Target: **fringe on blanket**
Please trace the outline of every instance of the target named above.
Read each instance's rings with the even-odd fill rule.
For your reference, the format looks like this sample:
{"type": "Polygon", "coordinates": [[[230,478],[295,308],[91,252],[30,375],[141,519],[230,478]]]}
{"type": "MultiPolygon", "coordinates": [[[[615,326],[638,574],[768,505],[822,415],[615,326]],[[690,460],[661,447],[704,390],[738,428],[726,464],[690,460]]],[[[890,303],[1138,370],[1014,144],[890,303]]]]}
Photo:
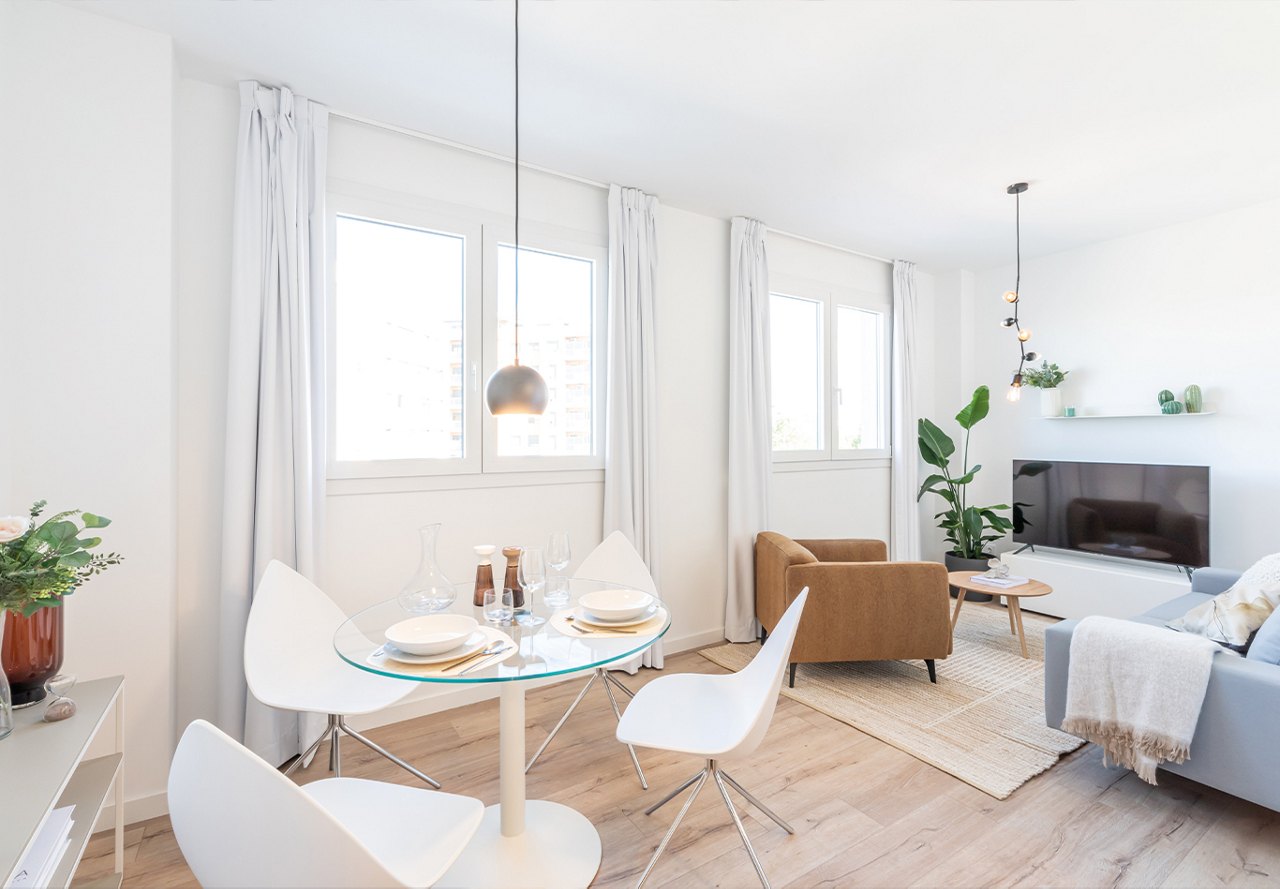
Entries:
{"type": "Polygon", "coordinates": [[[1190,756],[1190,745],[1168,736],[1124,724],[1079,718],[1064,720],[1062,730],[1096,744],[1103,750],[1104,765],[1116,765],[1133,770],[1144,782],[1155,785],[1158,766],[1163,762],[1183,763],[1190,756]]]}

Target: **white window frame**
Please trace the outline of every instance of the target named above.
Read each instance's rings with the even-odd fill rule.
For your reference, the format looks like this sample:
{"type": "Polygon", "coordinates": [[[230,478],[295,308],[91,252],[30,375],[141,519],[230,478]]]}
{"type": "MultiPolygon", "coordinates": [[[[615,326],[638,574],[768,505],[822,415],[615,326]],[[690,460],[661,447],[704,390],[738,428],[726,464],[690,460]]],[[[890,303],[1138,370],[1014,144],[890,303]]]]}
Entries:
{"type": "MultiPolygon", "coordinates": [[[[593,261],[591,366],[592,396],[592,454],[581,456],[499,456],[498,451],[497,419],[484,410],[483,415],[483,472],[488,473],[526,472],[536,470],[558,471],[603,469],[606,401],[608,313],[608,241],[568,228],[521,220],[519,247],[593,261]]],[[[498,246],[514,244],[514,223],[509,219],[502,223],[484,225],[484,342],[493,346],[486,352],[482,380],[486,381],[497,368],[498,304],[498,246]]]]}
{"type": "Polygon", "coordinates": [[[331,190],[327,197],[328,254],[327,335],[327,392],[328,479],[359,479],[480,473],[482,469],[482,432],[479,375],[483,362],[482,297],[483,271],[481,259],[483,228],[477,220],[451,215],[424,204],[414,205],[389,202],[358,194],[331,190]],[[336,224],[339,216],[353,217],[440,233],[464,238],[463,351],[463,457],[362,460],[338,460],[335,455],[337,436],[337,332],[336,224]]]}
{"type": "Polygon", "coordinates": [[[864,464],[868,461],[885,461],[891,457],[891,448],[888,443],[890,415],[890,381],[892,304],[888,297],[786,274],[770,274],[770,300],[775,294],[809,300],[821,304],[821,356],[824,415],[820,420],[823,447],[816,450],[772,451],[772,463],[780,469],[835,468],[864,464]],[[838,378],[838,309],[842,306],[881,315],[879,376],[879,421],[883,447],[850,449],[837,447],[839,432],[838,421],[839,393],[835,383],[838,378]]]}
{"type": "MultiPolygon", "coordinates": [[[[815,293],[798,280],[781,276],[771,276],[769,297],[771,304],[775,296],[797,299],[817,304],[819,329],[816,342],[819,353],[816,359],[820,371],[819,382],[821,390],[818,394],[819,410],[819,441],[824,443],[823,447],[816,449],[771,450],[774,463],[801,463],[830,459],[830,399],[825,397],[830,388],[831,361],[830,357],[830,305],[825,296],[815,293]]],[[[770,360],[771,366],[776,364],[776,358],[771,353],[770,360]]],[[[769,333],[770,349],[772,345],[772,329],[769,333]]],[[[773,420],[771,415],[770,420],[771,437],[773,420]]]]}
{"type": "Polygon", "coordinates": [[[480,485],[483,477],[516,479],[516,473],[563,473],[584,470],[598,472],[604,468],[608,317],[608,250],[605,236],[521,219],[521,247],[592,260],[593,265],[592,372],[592,454],[587,456],[540,456],[501,457],[497,453],[497,424],[483,403],[483,386],[497,367],[498,245],[514,243],[514,220],[507,216],[336,180],[330,182],[326,206],[328,283],[326,304],[328,477],[346,491],[345,479],[363,490],[362,479],[406,479],[447,476],[473,476],[480,485]],[[336,222],[341,215],[464,237],[463,457],[341,461],[334,456],[337,430],[337,339],[336,222]]]}

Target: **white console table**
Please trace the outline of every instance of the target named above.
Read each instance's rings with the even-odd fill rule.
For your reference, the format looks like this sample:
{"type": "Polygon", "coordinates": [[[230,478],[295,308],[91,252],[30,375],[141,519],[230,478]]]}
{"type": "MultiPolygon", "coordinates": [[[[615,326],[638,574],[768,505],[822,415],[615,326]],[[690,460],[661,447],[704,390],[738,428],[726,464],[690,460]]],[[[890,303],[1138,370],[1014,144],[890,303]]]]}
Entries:
{"type": "Polygon", "coordinates": [[[1189,592],[1191,583],[1186,576],[1171,568],[1151,567],[1108,559],[1093,558],[1051,551],[1037,552],[1028,551],[1020,554],[1006,553],[1001,557],[1012,573],[1040,580],[1053,587],[1053,593],[1023,604],[1027,610],[1064,618],[1080,618],[1094,614],[1126,619],[1189,592]]]}
{"type": "Polygon", "coordinates": [[[18,866],[54,808],[75,804],[71,842],[49,885],[63,888],[69,885],[102,810],[114,786],[115,873],[93,883],[93,887],[120,887],[123,877],[124,802],[122,772],[123,746],[123,676],[77,683],[69,695],[77,703],[77,714],[58,723],[43,723],[44,704],[14,711],[16,729],[0,743],[0,869],[5,887],[13,879],[18,866]],[[85,760],[90,745],[114,708],[115,753],[85,760]]]}

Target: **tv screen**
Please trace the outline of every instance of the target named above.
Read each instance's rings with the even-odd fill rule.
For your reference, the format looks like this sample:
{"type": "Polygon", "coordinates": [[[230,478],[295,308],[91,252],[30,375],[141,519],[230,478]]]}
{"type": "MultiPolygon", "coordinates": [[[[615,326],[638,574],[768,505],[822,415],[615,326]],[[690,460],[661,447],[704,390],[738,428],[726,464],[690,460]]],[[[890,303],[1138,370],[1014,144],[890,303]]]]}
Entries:
{"type": "Polygon", "coordinates": [[[1209,467],[1203,466],[1132,464],[1030,460],[1014,460],[1013,465],[1013,540],[1018,543],[1176,566],[1199,567],[1209,565],[1209,467]]]}

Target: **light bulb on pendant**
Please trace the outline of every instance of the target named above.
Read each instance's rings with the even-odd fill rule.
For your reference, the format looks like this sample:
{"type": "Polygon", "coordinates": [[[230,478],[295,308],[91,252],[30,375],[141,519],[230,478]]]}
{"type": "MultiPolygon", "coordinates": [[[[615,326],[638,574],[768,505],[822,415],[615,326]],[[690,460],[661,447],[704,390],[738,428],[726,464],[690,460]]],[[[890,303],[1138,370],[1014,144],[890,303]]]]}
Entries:
{"type": "Polygon", "coordinates": [[[1019,297],[1018,293],[1012,290],[1004,291],[1003,298],[1007,303],[1014,303],[1018,301],[1019,297]]]}
{"type": "Polygon", "coordinates": [[[1017,338],[1022,342],[1027,342],[1031,337],[1031,331],[1028,329],[1022,329],[1018,331],[1017,338]]]}
{"type": "Polygon", "coordinates": [[[1011,403],[1015,403],[1019,401],[1021,396],[1022,380],[1022,374],[1017,372],[1014,376],[1009,389],[1006,395],[1006,399],[1011,403]]]}

